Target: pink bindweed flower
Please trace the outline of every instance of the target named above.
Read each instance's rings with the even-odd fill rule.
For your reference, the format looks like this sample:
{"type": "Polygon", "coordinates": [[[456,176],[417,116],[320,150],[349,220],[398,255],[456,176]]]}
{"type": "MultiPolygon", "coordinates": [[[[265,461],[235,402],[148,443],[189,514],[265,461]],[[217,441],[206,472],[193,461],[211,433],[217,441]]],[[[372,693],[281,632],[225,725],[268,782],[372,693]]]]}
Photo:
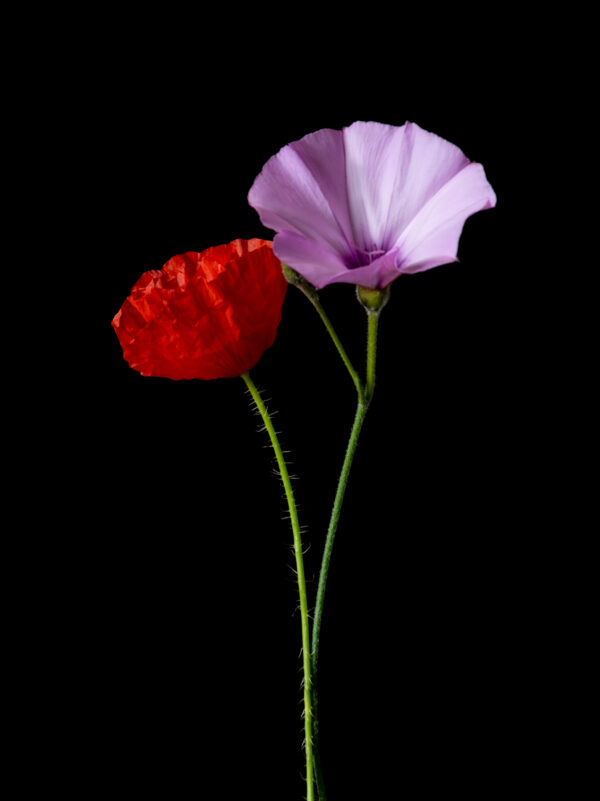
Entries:
{"type": "Polygon", "coordinates": [[[322,129],[284,147],[266,163],[249,192],[248,201],[257,211],[263,224],[277,232],[273,244],[276,256],[318,288],[337,282],[352,283],[375,289],[382,289],[403,273],[414,273],[455,261],[461,232],[467,218],[478,211],[495,206],[496,197],[480,164],[469,161],[458,147],[410,122],[400,127],[373,122],[356,122],[342,130],[322,129]]]}

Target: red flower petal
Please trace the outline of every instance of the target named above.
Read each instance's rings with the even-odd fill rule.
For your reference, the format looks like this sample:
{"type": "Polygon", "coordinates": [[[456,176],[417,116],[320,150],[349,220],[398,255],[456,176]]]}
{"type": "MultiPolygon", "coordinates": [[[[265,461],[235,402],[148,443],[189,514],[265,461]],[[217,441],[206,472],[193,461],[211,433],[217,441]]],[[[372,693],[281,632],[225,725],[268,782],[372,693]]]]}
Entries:
{"type": "Polygon", "coordinates": [[[258,239],[244,240],[238,239],[228,244],[210,248],[201,253],[191,252],[171,258],[161,270],[151,270],[142,275],[112,322],[122,347],[125,359],[131,367],[146,376],[161,376],[173,379],[208,379],[239,376],[253,367],[275,338],[287,285],[281,269],[281,263],[273,253],[271,242],[258,239]]]}

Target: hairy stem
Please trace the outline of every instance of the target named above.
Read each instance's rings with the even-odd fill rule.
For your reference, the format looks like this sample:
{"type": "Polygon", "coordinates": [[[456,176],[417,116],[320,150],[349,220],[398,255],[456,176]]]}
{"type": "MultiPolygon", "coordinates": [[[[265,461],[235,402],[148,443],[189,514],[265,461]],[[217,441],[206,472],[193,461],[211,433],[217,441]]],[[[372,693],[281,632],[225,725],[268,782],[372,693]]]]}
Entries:
{"type": "Polygon", "coordinates": [[[310,648],[310,634],[305,576],[300,527],[293,490],[284,456],[270,416],[259,392],[248,373],[244,373],[242,376],[261,416],[271,441],[279,469],[288,505],[292,529],[300,603],[304,684],[304,711],[307,801],[314,801],[314,788],[312,694],[310,648]]]}

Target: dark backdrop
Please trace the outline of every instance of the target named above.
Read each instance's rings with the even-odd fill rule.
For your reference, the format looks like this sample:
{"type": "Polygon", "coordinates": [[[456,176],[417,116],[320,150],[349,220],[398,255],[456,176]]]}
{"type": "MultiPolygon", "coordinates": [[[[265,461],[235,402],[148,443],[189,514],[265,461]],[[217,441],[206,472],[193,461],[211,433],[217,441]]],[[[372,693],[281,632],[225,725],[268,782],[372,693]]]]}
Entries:
{"type": "MultiPolygon", "coordinates": [[[[396,281],[381,321],[377,388],[352,473],[332,561],[321,646],[321,745],[330,801],[375,798],[425,798],[450,790],[473,800],[507,794],[522,765],[538,700],[530,657],[536,637],[526,581],[536,549],[535,535],[515,525],[514,507],[525,490],[527,447],[521,452],[519,469],[509,468],[522,367],[516,356],[522,323],[514,244],[519,232],[511,127],[523,112],[517,77],[498,61],[520,45],[517,35],[494,46],[492,19],[471,20],[474,35],[458,20],[430,20],[434,35],[407,24],[402,30],[367,17],[344,31],[318,24],[265,24],[235,16],[216,25],[157,19],[115,26],[94,51],[79,99],[79,124],[71,133],[81,159],[86,304],[93,310],[91,336],[76,345],[87,353],[71,403],[81,470],[73,485],[80,501],[78,524],[60,546],[64,578],[53,590],[61,601],[55,659],[64,666],[63,677],[72,706],[71,788],[178,797],[303,799],[300,634],[289,525],[266,434],[260,433],[241,380],[176,382],[137,375],[125,362],[110,322],[142,271],[160,268],[172,255],[248,237],[272,237],[246,202],[246,194],[265,161],[287,143],[313,131],[369,119],[400,126],[408,119],[456,144],[485,168],[499,205],[467,220],[459,248],[459,262],[396,281]]],[[[327,521],[354,409],[353,388],[314,311],[297,290],[288,290],[277,340],[252,373],[273,411],[291,462],[308,549],[306,564],[312,604],[327,521]]],[[[366,318],[350,285],[333,285],[320,295],[354,362],[363,369],[366,318]]]]}

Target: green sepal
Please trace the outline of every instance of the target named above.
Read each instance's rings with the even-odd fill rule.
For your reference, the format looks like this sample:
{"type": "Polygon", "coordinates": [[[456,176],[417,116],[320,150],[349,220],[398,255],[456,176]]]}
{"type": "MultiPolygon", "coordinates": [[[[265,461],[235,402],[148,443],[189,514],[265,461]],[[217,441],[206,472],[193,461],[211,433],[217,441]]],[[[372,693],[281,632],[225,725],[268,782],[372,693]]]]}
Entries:
{"type": "Polygon", "coordinates": [[[370,312],[374,312],[379,313],[388,302],[390,295],[390,284],[382,289],[374,289],[362,286],[357,286],[357,298],[366,309],[370,312]]]}

